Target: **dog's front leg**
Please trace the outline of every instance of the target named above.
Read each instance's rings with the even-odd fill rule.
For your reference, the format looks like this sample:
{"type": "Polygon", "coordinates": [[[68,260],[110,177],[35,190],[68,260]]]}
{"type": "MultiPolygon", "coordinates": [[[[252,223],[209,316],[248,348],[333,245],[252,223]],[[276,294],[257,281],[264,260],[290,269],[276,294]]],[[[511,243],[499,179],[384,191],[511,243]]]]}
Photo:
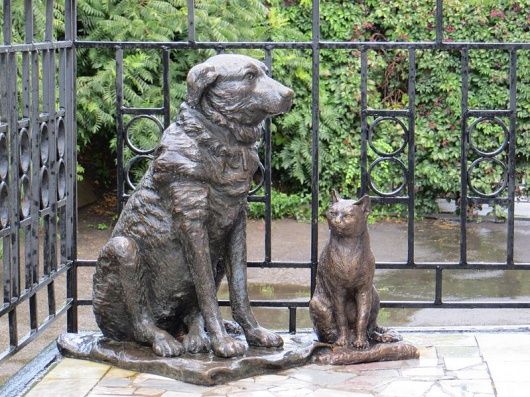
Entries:
{"type": "Polygon", "coordinates": [[[194,284],[200,310],[204,319],[206,327],[210,337],[213,351],[217,356],[226,357],[230,357],[243,354],[246,350],[246,345],[242,342],[238,341],[227,334],[223,324],[216,296],[216,289],[211,260],[210,255],[208,234],[204,221],[196,220],[184,221],[185,238],[183,238],[183,246],[194,284]]]}
{"type": "Polygon", "coordinates": [[[270,347],[279,347],[283,345],[283,341],[280,336],[260,326],[256,320],[251,310],[247,286],[247,266],[246,243],[246,212],[242,210],[228,241],[226,267],[226,273],[228,281],[231,307],[234,319],[240,324],[244,331],[248,344],[253,346],[270,347]]]}

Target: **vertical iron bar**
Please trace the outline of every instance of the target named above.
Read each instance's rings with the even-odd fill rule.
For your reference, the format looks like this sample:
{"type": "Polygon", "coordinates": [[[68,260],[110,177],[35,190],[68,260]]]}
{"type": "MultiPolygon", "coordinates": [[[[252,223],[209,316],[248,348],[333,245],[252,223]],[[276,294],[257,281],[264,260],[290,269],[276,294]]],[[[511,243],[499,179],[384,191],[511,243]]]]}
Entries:
{"type": "MultiPolygon", "coordinates": [[[[26,283],[26,288],[31,288],[34,284],[38,282],[38,249],[39,203],[40,187],[39,168],[40,162],[38,140],[39,127],[38,122],[38,103],[39,99],[38,94],[38,54],[34,51],[27,53],[27,62],[23,69],[27,68],[28,106],[28,113],[24,116],[29,118],[29,124],[28,131],[31,144],[30,190],[30,225],[26,231],[25,243],[26,257],[26,267],[29,267],[29,279],[26,283]]],[[[25,39],[26,43],[31,43],[34,39],[33,0],[25,0],[25,39]]],[[[38,327],[37,304],[37,296],[35,292],[29,297],[30,325],[31,332],[35,332],[38,327]]]]}
{"type": "MultiPolygon", "coordinates": [[[[271,254],[272,249],[271,244],[271,226],[272,216],[271,203],[272,199],[271,182],[271,131],[271,119],[267,118],[265,121],[264,136],[264,179],[265,201],[265,220],[264,255],[266,264],[272,261],[271,254]]],[[[268,68],[268,75],[272,77],[272,53],[270,48],[266,48],[265,53],[265,63],[268,68]]]]}
{"type": "Polygon", "coordinates": [[[314,292],[318,259],[318,228],[319,206],[319,73],[320,67],[319,63],[320,47],[320,29],[319,0],[313,0],[312,5],[312,173],[311,184],[312,200],[311,223],[311,297],[314,292]]]}
{"type": "Polygon", "coordinates": [[[191,42],[195,42],[195,25],[194,4],[194,0],[189,0],[187,1],[188,21],[188,41],[191,42]]]}
{"type": "MultiPolygon", "coordinates": [[[[66,232],[67,240],[67,259],[71,261],[72,265],[71,269],[67,273],[67,298],[72,299],[72,305],[67,312],[67,332],[78,332],[78,318],[77,247],[77,191],[77,175],[76,148],[77,144],[76,121],[75,117],[76,111],[76,54],[75,43],[70,48],[66,49],[66,63],[65,70],[66,74],[65,85],[65,97],[66,101],[65,108],[66,148],[66,159],[68,187],[67,196],[67,228],[66,232]]],[[[76,0],[66,0],[65,9],[65,39],[75,42],[77,29],[76,4],[76,0]]]]}
{"type": "MultiPolygon", "coordinates": [[[[9,163],[9,169],[7,177],[9,188],[9,203],[10,247],[8,253],[4,252],[4,256],[8,255],[9,265],[8,263],[10,285],[9,286],[9,301],[19,296],[20,287],[19,228],[19,155],[17,92],[17,53],[10,53],[5,56],[6,70],[5,92],[6,98],[5,102],[6,106],[5,111],[7,117],[8,129],[9,163]]],[[[12,38],[12,23],[11,0],[4,0],[4,41],[7,45],[11,44],[12,38]]],[[[10,348],[14,348],[18,345],[17,316],[16,306],[8,314],[9,332],[9,342],[10,348]]]]}
{"type": "Polygon", "coordinates": [[[367,159],[368,124],[367,119],[367,78],[368,70],[367,72],[368,63],[367,52],[366,48],[362,48],[361,51],[361,113],[361,182],[359,198],[368,193],[368,182],[367,159]]]}
{"type": "MultiPolygon", "coordinates": [[[[45,256],[44,261],[48,263],[48,270],[53,273],[57,268],[57,247],[56,226],[57,206],[56,202],[57,196],[57,185],[56,140],[55,79],[55,54],[54,50],[47,50],[44,65],[43,80],[46,84],[43,94],[45,98],[45,112],[48,116],[48,129],[49,149],[48,153],[49,185],[49,200],[50,214],[45,219],[45,256]]],[[[49,42],[53,41],[53,0],[47,0],[46,5],[46,20],[45,41],[49,42]]],[[[55,315],[56,311],[55,292],[53,280],[48,286],[48,306],[50,315],[55,315]]]]}
{"type": "MultiPolygon", "coordinates": [[[[35,51],[31,51],[31,115],[30,119],[31,139],[31,161],[32,165],[31,172],[31,205],[30,209],[31,223],[31,237],[32,277],[32,284],[38,283],[39,279],[39,243],[40,239],[39,230],[40,188],[41,183],[40,178],[40,148],[39,137],[40,133],[39,118],[39,54],[35,51]]],[[[30,299],[30,326],[32,331],[36,330],[38,326],[37,307],[37,297],[36,293],[30,299]]]]}
{"type": "Polygon", "coordinates": [[[442,282],[443,278],[442,275],[442,271],[443,269],[439,266],[436,267],[435,280],[435,297],[434,304],[438,305],[442,305],[442,282]]]}
{"type": "Polygon", "coordinates": [[[515,176],[516,135],[517,107],[516,99],[517,85],[517,54],[516,50],[510,50],[510,81],[509,85],[510,95],[510,100],[509,104],[510,110],[509,140],[508,155],[508,194],[509,202],[508,206],[507,231],[507,265],[510,266],[514,264],[514,212],[515,190],[515,176]]]}
{"type": "Polygon", "coordinates": [[[295,306],[291,306],[287,309],[289,309],[289,333],[294,334],[296,333],[297,313],[297,307],[295,306]]]}
{"type": "Polygon", "coordinates": [[[414,227],[415,205],[415,103],[416,67],[416,54],[414,48],[409,48],[409,69],[408,92],[409,101],[408,130],[408,168],[407,172],[408,192],[408,247],[407,262],[410,266],[414,264],[414,238],[415,234],[414,227]]]}
{"type": "Polygon", "coordinates": [[[163,68],[163,95],[164,119],[163,121],[164,129],[168,128],[170,124],[170,79],[169,70],[170,56],[170,52],[168,48],[163,48],[162,52],[163,68]]]}
{"type": "Polygon", "coordinates": [[[123,49],[120,47],[116,47],[116,79],[115,83],[116,87],[116,113],[117,135],[117,146],[116,150],[117,154],[117,196],[118,214],[120,213],[123,207],[124,195],[124,181],[123,158],[124,143],[123,140],[123,115],[122,111],[123,105],[123,49]]]}
{"type": "Polygon", "coordinates": [[[443,0],[436,0],[436,38],[435,40],[437,45],[441,45],[443,41],[443,0]]]}
{"type": "Polygon", "coordinates": [[[460,264],[464,266],[467,262],[467,206],[468,202],[467,193],[467,153],[468,131],[467,126],[468,108],[469,60],[468,47],[461,50],[461,78],[462,82],[461,93],[461,154],[460,164],[461,170],[460,174],[461,182],[460,207],[460,264]]]}

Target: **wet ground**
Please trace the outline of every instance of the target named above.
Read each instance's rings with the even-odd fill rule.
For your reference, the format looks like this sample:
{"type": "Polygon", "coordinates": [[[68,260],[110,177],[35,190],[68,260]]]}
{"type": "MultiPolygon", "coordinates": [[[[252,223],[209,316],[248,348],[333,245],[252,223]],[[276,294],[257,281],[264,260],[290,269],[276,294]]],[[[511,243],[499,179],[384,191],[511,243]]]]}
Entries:
{"type": "MultiPolygon", "coordinates": [[[[444,271],[443,286],[443,299],[447,301],[454,300],[512,300],[530,301],[530,271],[474,271],[452,270],[444,271]]],[[[530,309],[383,309],[380,314],[381,323],[394,326],[511,325],[530,324],[530,309]]],[[[252,299],[309,299],[309,269],[249,269],[249,288],[252,299]]],[[[459,223],[449,220],[423,220],[416,223],[415,257],[417,261],[459,261],[459,223]]],[[[379,270],[376,274],[376,285],[383,300],[432,300],[434,296],[434,270],[379,270]]],[[[272,223],[272,259],[286,261],[310,261],[310,224],[289,220],[283,220],[272,223]]],[[[468,224],[468,261],[504,262],[506,254],[506,225],[489,222],[468,224]]],[[[108,213],[97,211],[92,207],[86,207],[79,212],[78,252],[81,259],[95,259],[99,250],[109,237],[113,221],[108,213]]],[[[405,261],[407,248],[407,223],[392,221],[370,225],[372,248],[378,261],[405,261]]],[[[0,368],[0,384],[64,330],[65,321],[59,320],[46,331],[44,335],[33,342],[0,368]]],[[[249,261],[262,261],[264,254],[264,223],[260,221],[248,221],[248,243],[249,261]]],[[[515,262],[530,262],[530,221],[517,221],[515,231],[515,262]]],[[[255,308],[256,315],[262,324],[273,329],[286,329],[288,325],[288,309],[263,309],[255,308]]],[[[93,268],[80,268],[79,273],[79,299],[91,299],[93,268]]],[[[79,326],[81,330],[90,330],[97,327],[90,307],[80,307],[79,312],[79,326]]],[[[24,305],[19,311],[19,335],[23,335],[29,330],[27,309],[24,305]]],[[[311,328],[307,310],[302,309],[297,312],[298,328],[311,328]]],[[[39,292],[39,318],[43,318],[47,313],[46,290],[39,292]]],[[[55,284],[55,293],[59,302],[65,298],[64,280],[60,278],[55,284]]],[[[6,347],[7,320],[0,323],[0,351],[6,347]]],[[[320,224],[319,229],[319,249],[327,242],[328,232],[326,224],[320,224]]],[[[227,298],[226,286],[221,286],[219,298],[227,298]]],[[[229,312],[224,310],[225,317],[229,317],[229,312]]]]}
{"type": "Polygon", "coordinates": [[[155,375],[123,370],[103,364],[71,359],[65,359],[56,364],[29,392],[25,397],[100,397],[112,395],[171,397],[223,396],[232,397],[291,397],[296,396],[319,397],[496,397],[528,397],[530,362],[530,335],[526,332],[493,332],[403,333],[404,340],[419,347],[420,359],[339,366],[319,365],[308,365],[267,375],[257,376],[210,387],[193,385],[155,375]]]}

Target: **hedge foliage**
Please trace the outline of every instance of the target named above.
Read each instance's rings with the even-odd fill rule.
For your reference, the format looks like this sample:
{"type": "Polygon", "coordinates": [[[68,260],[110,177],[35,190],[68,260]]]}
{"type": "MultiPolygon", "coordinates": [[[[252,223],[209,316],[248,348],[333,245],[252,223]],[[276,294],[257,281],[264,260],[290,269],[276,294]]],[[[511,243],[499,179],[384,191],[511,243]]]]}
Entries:
{"type": "MultiPolygon", "coordinates": [[[[459,51],[417,50],[416,109],[415,135],[416,149],[416,189],[419,213],[432,211],[434,197],[458,197],[460,189],[461,81],[459,51]]],[[[327,206],[327,195],[333,187],[347,196],[356,196],[360,182],[360,52],[355,50],[322,50],[320,57],[320,185],[323,207],[327,206]]],[[[276,216],[304,216],[299,203],[307,203],[310,192],[311,160],[311,52],[298,50],[274,50],[273,55],[274,77],[295,89],[296,97],[292,112],[273,120],[273,181],[278,205],[273,209],[276,216]]],[[[196,20],[197,40],[226,41],[253,40],[306,41],[311,39],[311,0],[196,0],[196,20]]],[[[435,38],[434,1],[404,0],[320,0],[321,34],[323,40],[431,41],[435,38]]],[[[187,40],[186,0],[78,0],[79,35],[82,40],[187,40]]],[[[80,156],[85,166],[96,166],[102,178],[112,182],[107,173],[110,153],[100,152],[101,145],[113,150],[115,146],[114,104],[115,96],[115,63],[113,50],[79,49],[78,54],[78,112],[80,156]]],[[[444,34],[447,41],[530,41],[530,3],[526,0],[445,0],[444,5],[444,34]]],[[[368,104],[370,108],[403,109],[407,107],[408,52],[404,50],[369,51],[368,104]]],[[[469,108],[508,109],[508,82],[509,54],[505,51],[472,50],[470,56],[469,108]]],[[[161,85],[161,57],[159,51],[125,51],[125,103],[130,106],[160,106],[162,102],[161,85]]],[[[518,51],[517,182],[524,189],[530,154],[530,51],[518,51]]],[[[172,50],[171,90],[172,116],[185,96],[185,75],[191,66],[212,55],[212,51],[172,50]]],[[[391,123],[383,122],[374,130],[373,143],[377,149],[388,152],[401,146],[403,131],[391,123]]],[[[503,141],[501,128],[486,122],[477,126],[473,139],[480,148],[491,152],[503,141]]],[[[483,163],[474,173],[474,186],[486,192],[491,191],[502,177],[502,169],[493,163],[483,163]]],[[[388,191],[400,184],[400,170],[387,163],[382,163],[372,173],[374,184],[388,191]]],[[[158,130],[146,122],[137,124],[132,128],[133,141],[146,148],[157,143],[158,130]]],[[[59,1],[56,11],[57,35],[61,35],[62,6],[59,1]]],[[[21,7],[15,8],[19,28],[23,26],[21,7]]],[[[249,56],[264,57],[261,51],[245,51],[249,56]]],[[[369,160],[375,160],[375,153],[369,149],[369,160]]],[[[498,158],[506,161],[506,153],[498,158]]],[[[477,158],[470,151],[470,160],[477,158]]],[[[401,158],[406,162],[406,151],[401,158]]]]}

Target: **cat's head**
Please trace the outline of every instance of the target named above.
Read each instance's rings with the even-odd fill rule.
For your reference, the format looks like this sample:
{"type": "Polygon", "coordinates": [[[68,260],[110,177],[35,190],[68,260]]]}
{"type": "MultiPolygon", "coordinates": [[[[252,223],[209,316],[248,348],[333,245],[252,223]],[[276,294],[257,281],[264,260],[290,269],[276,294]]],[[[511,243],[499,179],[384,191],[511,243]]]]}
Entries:
{"type": "Polygon", "coordinates": [[[337,235],[351,237],[358,236],[364,233],[367,229],[367,221],[370,210],[370,199],[368,195],[365,195],[358,201],[342,199],[336,191],[333,191],[332,196],[332,204],[326,214],[330,230],[337,235]]]}

